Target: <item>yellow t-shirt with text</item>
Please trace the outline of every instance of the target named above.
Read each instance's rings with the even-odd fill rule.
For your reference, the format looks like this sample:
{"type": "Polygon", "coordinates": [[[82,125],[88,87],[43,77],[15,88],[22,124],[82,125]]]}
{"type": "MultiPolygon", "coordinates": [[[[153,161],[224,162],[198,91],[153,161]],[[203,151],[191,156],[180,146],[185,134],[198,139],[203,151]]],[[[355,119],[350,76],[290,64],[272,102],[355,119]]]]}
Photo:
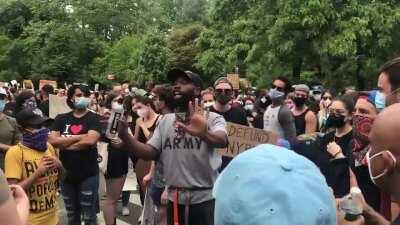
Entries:
{"type": "MultiPolygon", "coordinates": [[[[41,178],[37,179],[27,192],[30,204],[30,213],[28,223],[31,225],[54,225],[58,224],[58,217],[57,213],[58,209],[57,196],[57,192],[59,184],[58,168],[53,170],[50,170],[44,175],[41,178]]],[[[41,161],[44,156],[56,156],[56,153],[53,147],[49,143],[46,151],[42,152],[31,149],[21,144],[19,144],[12,147],[7,151],[5,161],[5,174],[8,179],[14,179],[23,180],[27,178],[35,172],[40,164],[41,161]]]]}

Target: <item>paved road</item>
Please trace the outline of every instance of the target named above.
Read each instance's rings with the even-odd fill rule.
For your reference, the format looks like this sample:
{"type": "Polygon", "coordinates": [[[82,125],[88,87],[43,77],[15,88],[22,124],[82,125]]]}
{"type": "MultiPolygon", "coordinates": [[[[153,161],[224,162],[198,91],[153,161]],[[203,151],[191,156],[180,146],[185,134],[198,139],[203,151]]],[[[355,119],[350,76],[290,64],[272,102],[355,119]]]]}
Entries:
{"type": "MultiPolygon", "coordinates": [[[[122,216],[121,213],[122,205],[121,207],[121,203],[119,200],[118,207],[118,212],[117,225],[136,225],[141,212],[141,208],[139,195],[137,190],[133,191],[131,194],[129,205],[130,212],[131,212],[129,216],[122,216]]],[[[60,196],[60,225],[67,225],[67,222],[66,211],[62,200],[60,196]]],[[[99,225],[105,225],[104,218],[102,212],[97,215],[99,225]]],[[[104,200],[104,192],[100,191],[100,204],[102,207],[104,200]]],[[[104,180],[101,179],[100,184],[100,190],[104,190],[104,180]]],[[[136,178],[134,179],[129,179],[129,182],[134,182],[134,186],[136,186],[136,178]]]]}

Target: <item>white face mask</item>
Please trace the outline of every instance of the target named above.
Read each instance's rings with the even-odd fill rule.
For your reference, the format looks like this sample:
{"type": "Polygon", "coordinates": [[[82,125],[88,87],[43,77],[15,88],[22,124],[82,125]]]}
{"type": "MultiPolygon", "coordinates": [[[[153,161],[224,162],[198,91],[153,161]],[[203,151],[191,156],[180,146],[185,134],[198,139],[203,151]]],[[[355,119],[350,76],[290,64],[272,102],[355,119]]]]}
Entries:
{"type": "Polygon", "coordinates": [[[147,117],[147,116],[149,112],[147,109],[139,109],[138,111],[137,109],[137,114],[138,116],[143,118],[147,117]]]}
{"type": "Polygon", "coordinates": [[[392,159],[394,163],[395,166],[397,162],[397,161],[395,157],[390,151],[386,150],[374,155],[375,156],[370,157],[370,151],[367,152],[366,157],[367,160],[369,173],[371,181],[375,184],[376,184],[376,180],[386,175],[388,171],[386,170],[388,169],[383,170],[382,173],[379,174],[374,176],[373,174],[372,176],[372,165],[371,163],[373,159],[375,159],[380,156],[384,154],[385,152],[389,154],[392,159]]]}
{"type": "Polygon", "coordinates": [[[213,106],[215,102],[213,100],[212,102],[208,102],[204,103],[204,108],[209,108],[213,106]]]}
{"type": "Polygon", "coordinates": [[[123,111],[123,105],[116,102],[113,102],[112,105],[112,109],[115,111],[123,111]]]}

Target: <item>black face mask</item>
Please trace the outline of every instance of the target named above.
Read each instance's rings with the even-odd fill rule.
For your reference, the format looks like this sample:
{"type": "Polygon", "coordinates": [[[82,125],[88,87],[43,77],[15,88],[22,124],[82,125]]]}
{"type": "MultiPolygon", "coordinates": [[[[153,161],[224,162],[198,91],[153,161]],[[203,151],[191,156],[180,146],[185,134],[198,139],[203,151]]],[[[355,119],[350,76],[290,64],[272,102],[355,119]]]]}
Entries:
{"type": "Polygon", "coordinates": [[[304,105],[307,99],[305,98],[299,97],[295,97],[293,100],[294,103],[296,107],[300,107],[304,105]]]}
{"type": "Polygon", "coordinates": [[[329,128],[340,128],[344,126],[345,124],[345,116],[341,115],[338,116],[334,115],[329,115],[329,116],[326,122],[326,126],[329,128]]]}
{"type": "Polygon", "coordinates": [[[219,93],[217,93],[215,97],[216,97],[216,99],[220,104],[225,105],[230,102],[232,98],[230,94],[227,94],[223,92],[219,93]]]}

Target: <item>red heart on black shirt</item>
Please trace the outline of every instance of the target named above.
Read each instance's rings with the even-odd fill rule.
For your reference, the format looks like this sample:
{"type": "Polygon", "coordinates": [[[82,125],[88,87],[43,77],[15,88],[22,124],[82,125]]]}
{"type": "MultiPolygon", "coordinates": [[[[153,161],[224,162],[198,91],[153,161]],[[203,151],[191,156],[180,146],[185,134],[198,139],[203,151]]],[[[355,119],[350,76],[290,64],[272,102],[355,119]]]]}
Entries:
{"type": "Polygon", "coordinates": [[[81,125],[72,125],[71,128],[71,133],[74,135],[78,135],[82,130],[83,126],[81,125]]]}

